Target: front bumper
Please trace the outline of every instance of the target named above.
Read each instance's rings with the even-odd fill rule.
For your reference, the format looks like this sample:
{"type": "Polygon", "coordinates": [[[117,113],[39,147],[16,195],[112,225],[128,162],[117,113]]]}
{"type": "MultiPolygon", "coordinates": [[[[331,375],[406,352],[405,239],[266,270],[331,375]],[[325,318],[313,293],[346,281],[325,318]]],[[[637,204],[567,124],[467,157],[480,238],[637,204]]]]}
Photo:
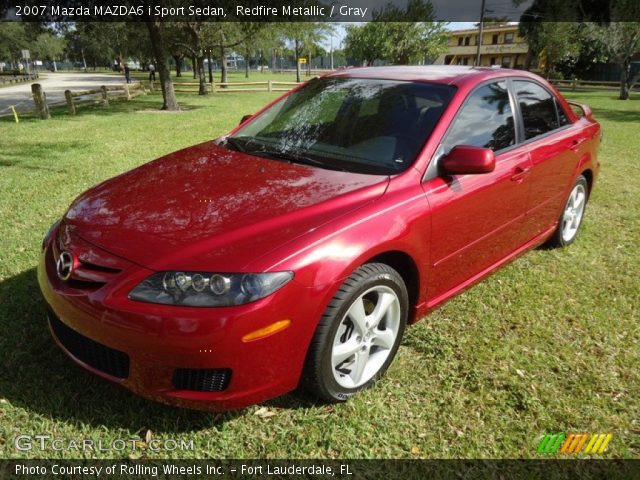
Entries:
{"type": "MultiPolygon", "coordinates": [[[[57,343],[75,362],[96,375],[118,384],[144,397],[165,403],[191,408],[219,411],[239,408],[284,394],[297,387],[309,343],[315,328],[315,319],[319,318],[322,292],[303,286],[294,280],[274,294],[256,302],[236,307],[208,308],[180,307],[142,303],[129,300],[126,296],[134,284],[152,272],[131,263],[109,283],[88,292],[70,286],[56,276],[53,248],[50,241],[41,254],[38,270],[38,282],[50,313],[50,327],[57,343]],[[241,337],[283,319],[292,321],[287,328],[255,341],[243,342],[241,337]],[[192,390],[189,386],[204,384],[196,378],[203,372],[227,372],[228,378],[214,379],[216,391],[192,390]],[[124,358],[119,353],[126,355],[127,367],[110,367],[110,362],[124,358]],[[110,351],[120,352],[109,358],[110,351]]],[[[100,249],[92,247],[93,254],[100,249]]]]}

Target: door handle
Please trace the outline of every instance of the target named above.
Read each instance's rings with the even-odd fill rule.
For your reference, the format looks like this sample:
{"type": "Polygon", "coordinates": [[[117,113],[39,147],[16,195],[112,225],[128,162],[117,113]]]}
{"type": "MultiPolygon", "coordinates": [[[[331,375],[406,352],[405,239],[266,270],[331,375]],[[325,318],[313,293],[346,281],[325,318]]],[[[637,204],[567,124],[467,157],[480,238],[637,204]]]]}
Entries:
{"type": "Polygon", "coordinates": [[[576,150],[588,139],[584,138],[581,138],[583,139],[574,139],[572,142],[571,150],[576,150]]]}
{"type": "Polygon", "coordinates": [[[515,172],[511,177],[511,181],[521,182],[523,181],[525,176],[530,172],[531,168],[532,167],[523,167],[517,166],[519,167],[516,167],[514,172],[515,172]]]}

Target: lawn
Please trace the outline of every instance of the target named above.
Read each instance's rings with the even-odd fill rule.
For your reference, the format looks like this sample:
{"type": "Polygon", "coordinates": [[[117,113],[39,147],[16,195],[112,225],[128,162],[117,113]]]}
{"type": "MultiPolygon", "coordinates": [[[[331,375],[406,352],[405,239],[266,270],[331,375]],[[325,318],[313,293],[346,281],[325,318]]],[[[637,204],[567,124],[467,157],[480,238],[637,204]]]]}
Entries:
{"type": "MultiPolygon", "coordinates": [[[[182,113],[161,113],[154,110],[162,100],[158,94],[139,97],[131,102],[112,102],[109,107],[83,106],[76,117],[67,116],[62,109],[53,109],[53,119],[45,122],[26,116],[19,125],[0,119],[0,237],[2,241],[0,277],[0,457],[77,457],[77,452],[19,452],[13,447],[16,434],[48,434],[80,442],[84,437],[109,443],[118,438],[143,440],[149,429],[154,438],[193,441],[196,449],[184,452],[146,452],[147,457],[201,458],[302,457],[505,458],[534,457],[538,439],[545,432],[614,432],[606,457],[639,457],[640,453],[640,334],[639,330],[640,222],[640,98],[618,102],[612,93],[571,93],[570,98],[590,103],[604,128],[604,143],[601,150],[602,173],[588,208],[584,228],[575,245],[563,250],[536,249],[522,257],[487,280],[453,300],[408,330],[396,361],[379,385],[345,404],[324,407],[297,393],[238,412],[215,414],[176,409],[149,402],[80,371],[58,350],[48,333],[34,273],[43,234],[80,192],[100,181],[179,148],[216,137],[277,95],[273,93],[226,94],[204,97],[181,95],[182,113]]],[[[128,457],[132,451],[95,453],[95,457],[128,457]]]]}

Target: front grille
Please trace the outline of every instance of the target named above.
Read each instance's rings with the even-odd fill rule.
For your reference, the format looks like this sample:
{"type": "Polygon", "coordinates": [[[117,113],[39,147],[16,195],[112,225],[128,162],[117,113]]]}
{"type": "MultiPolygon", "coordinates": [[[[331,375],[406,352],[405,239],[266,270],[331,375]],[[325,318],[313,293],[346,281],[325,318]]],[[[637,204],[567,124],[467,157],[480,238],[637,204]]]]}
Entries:
{"type": "Polygon", "coordinates": [[[208,392],[219,392],[225,390],[229,384],[231,376],[231,369],[184,369],[182,368],[175,371],[173,379],[173,384],[176,389],[183,390],[188,390],[208,392]]]}
{"type": "Polygon", "coordinates": [[[108,253],[87,243],[81,239],[67,235],[67,238],[72,238],[66,248],[63,242],[62,236],[59,232],[51,244],[51,255],[49,261],[54,273],[56,268],[56,261],[64,250],[69,251],[74,257],[76,261],[70,278],[63,282],[67,287],[91,293],[102,287],[120,273],[123,261],[108,253]]]}
{"type": "Polygon", "coordinates": [[[79,360],[92,367],[111,376],[122,379],[127,378],[129,373],[129,358],[127,354],[121,351],[113,349],[92,340],[80,334],[63,323],[54,314],[49,313],[49,321],[52,329],[56,337],[66,350],[79,360]]]}

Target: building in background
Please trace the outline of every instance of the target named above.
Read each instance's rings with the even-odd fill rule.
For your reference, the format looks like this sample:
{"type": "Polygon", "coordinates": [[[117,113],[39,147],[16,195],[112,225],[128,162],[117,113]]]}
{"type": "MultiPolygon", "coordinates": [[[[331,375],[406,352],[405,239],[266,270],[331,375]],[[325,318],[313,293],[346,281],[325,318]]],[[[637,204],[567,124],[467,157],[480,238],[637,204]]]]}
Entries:
{"type": "MultiPolygon", "coordinates": [[[[507,68],[523,68],[528,51],[528,45],[523,37],[518,35],[518,24],[507,23],[498,25],[485,24],[483,32],[483,40],[480,49],[480,66],[498,65],[507,68]]],[[[436,59],[435,64],[458,65],[474,65],[477,53],[478,28],[449,32],[449,42],[448,51],[436,59]]]]}

